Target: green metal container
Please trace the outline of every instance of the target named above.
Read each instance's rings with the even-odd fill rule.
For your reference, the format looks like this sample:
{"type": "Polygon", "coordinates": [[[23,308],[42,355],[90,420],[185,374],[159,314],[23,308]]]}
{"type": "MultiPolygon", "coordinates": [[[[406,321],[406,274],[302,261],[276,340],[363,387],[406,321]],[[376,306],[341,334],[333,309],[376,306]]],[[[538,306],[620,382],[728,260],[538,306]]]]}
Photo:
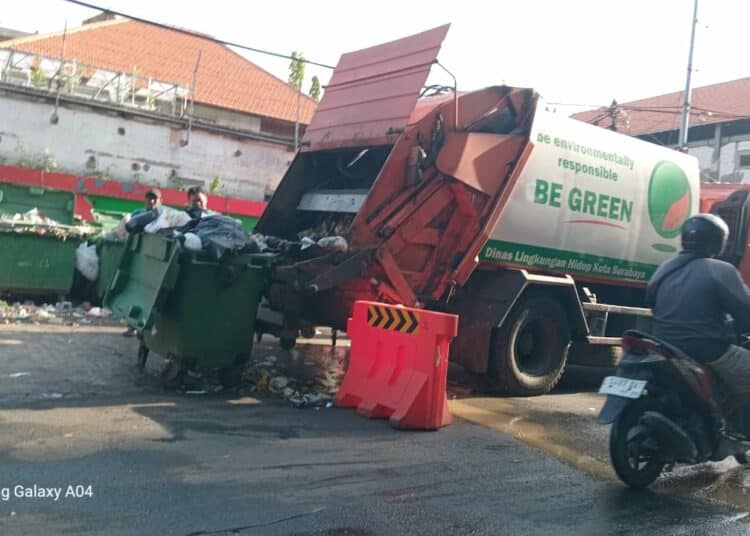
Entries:
{"type": "MultiPolygon", "coordinates": [[[[186,366],[235,372],[249,357],[252,347],[256,314],[264,285],[265,271],[257,262],[259,256],[250,254],[227,257],[218,262],[202,254],[184,250],[176,240],[159,235],[137,234],[129,237],[117,272],[104,299],[104,304],[116,314],[126,319],[128,326],[140,330],[142,342],[139,358],[145,366],[145,357],[150,349],[177,364],[177,370],[182,371],[186,366]]],[[[167,373],[174,379],[177,375],[174,365],[167,373]]]]}
{"type": "Polygon", "coordinates": [[[99,258],[99,274],[95,284],[97,297],[101,300],[103,299],[114,278],[120,263],[123,252],[125,248],[125,241],[112,240],[108,239],[101,239],[97,244],[97,250],[99,258]]]}
{"type": "Polygon", "coordinates": [[[20,185],[9,183],[0,183],[0,214],[11,216],[17,213],[24,213],[32,209],[36,208],[45,216],[60,224],[69,225],[73,224],[74,218],[75,195],[73,192],[52,190],[41,187],[20,185]]]}
{"type": "Polygon", "coordinates": [[[68,236],[59,236],[54,233],[65,232],[58,228],[34,227],[38,232],[25,231],[16,226],[0,222],[0,287],[0,292],[13,294],[64,295],[71,290],[75,269],[75,250],[83,239],[72,234],[68,236]],[[44,229],[45,234],[37,234],[44,229]]]}

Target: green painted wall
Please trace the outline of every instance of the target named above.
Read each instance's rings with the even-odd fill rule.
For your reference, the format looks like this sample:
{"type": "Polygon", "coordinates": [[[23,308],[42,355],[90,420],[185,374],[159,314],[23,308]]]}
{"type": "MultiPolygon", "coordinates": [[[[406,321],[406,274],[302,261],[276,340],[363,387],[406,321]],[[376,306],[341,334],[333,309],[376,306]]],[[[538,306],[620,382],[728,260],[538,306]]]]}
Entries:
{"type": "MultiPolygon", "coordinates": [[[[99,215],[99,219],[102,226],[106,229],[117,224],[120,218],[124,215],[130,213],[135,210],[144,207],[143,202],[130,200],[99,196],[93,196],[89,195],[87,198],[99,215]]],[[[233,214],[226,214],[241,221],[246,230],[251,231],[257,223],[258,218],[233,214]]],[[[183,207],[172,207],[179,209],[183,207]]]]}

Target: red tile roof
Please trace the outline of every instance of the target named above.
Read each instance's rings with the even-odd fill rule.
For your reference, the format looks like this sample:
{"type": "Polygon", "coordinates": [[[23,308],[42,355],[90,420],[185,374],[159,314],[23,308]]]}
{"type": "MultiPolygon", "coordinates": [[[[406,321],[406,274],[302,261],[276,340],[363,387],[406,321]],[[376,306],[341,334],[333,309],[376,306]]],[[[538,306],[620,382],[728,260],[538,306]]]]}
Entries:
{"type": "MultiPolygon", "coordinates": [[[[691,112],[689,122],[690,126],[719,123],[742,119],[750,119],[750,77],[692,89],[691,100],[691,112]]],[[[661,132],[679,129],[683,93],[681,91],[620,104],[616,118],[617,131],[631,135],[638,135],[661,132]]],[[[613,121],[607,108],[577,113],[572,116],[576,119],[609,128],[613,121]]]]}
{"type": "MultiPolygon", "coordinates": [[[[130,73],[135,69],[138,76],[149,76],[156,80],[178,84],[188,88],[192,86],[193,72],[200,52],[200,61],[196,79],[195,96],[196,102],[291,122],[296,121],[297,91],[286,83],[260,68],[225,46],[211,40],[148,24],[126,19],[118,19],[89,24],[67,31],[65,39],[65,58],[109,70],[130,73]]],[[[63,33],[29,36],[3,42],[0,47],[56,58],[60,56],[63,33]]],[[[316,106],[316,101],[304,95],[300,101],[300,123],[309,124],[316,106]]]]}

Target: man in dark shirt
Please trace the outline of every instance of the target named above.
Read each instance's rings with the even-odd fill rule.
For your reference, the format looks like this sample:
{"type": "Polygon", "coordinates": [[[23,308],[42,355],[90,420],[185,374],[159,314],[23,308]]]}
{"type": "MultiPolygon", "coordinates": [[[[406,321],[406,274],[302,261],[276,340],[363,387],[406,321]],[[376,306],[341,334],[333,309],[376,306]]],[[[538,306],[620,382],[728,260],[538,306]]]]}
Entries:
{"type": "Polygon", "coordinates": [[[683,251],[676,257],[662,264],[650,280],[647,289],[647,301],[653,308],[653,335],[679,348],[694,359],[711,367],[728,386],[733,393],[750,393],[750,351],[733,344],[737,333],[750,333],[750,291],[743,282],[738,271],[732,264],[713,258],[721,254],[729,234],[726,223],[714,214],[697,214],[684,222],[682,232],[683,251]],[[734,320],[734,329],[727,323],[727,314],[734,320]]]}
{"type": "Polygon", "coordinates": [[[188,205],[185,210],[194,219],[198,219],[213,214],[213,211],[208,210],[207,205],[208,199],[205,192],[201,186],[195,186],[188,189],[187,193],[188,205]]]}

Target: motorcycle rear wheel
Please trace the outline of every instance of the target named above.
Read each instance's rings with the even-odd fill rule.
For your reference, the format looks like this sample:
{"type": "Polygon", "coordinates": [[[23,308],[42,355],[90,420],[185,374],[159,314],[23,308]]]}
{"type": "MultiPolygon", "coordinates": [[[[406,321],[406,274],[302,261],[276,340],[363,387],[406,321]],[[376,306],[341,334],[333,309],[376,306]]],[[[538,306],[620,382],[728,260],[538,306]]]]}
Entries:
{"type": "Polygon", "coordinates": [[[658,478],[666,464],[658,458],[658,452],[654,453],[644,448],[641,440],[634,440],[629,443],[627,439],[629,431],[638,424],[640,417],[647,411],[659,410],[658,404],[653,399],[646,398],[637,400],[624,409],[614,422],[611,429],[609,446],[611,462],[618,477],[628,486],[635,489],[645,488],[658,478]]]}

